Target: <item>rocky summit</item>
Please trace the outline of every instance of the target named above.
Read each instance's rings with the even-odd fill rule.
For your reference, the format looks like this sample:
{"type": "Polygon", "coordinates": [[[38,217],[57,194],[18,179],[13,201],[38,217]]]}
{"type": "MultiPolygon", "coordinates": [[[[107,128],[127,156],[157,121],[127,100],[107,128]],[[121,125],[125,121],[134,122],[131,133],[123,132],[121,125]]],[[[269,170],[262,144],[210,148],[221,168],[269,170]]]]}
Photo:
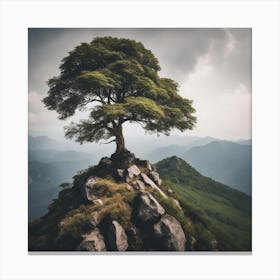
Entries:
{"type": "Polygon", "coordinates": [[[190,242],[186,242],[190,232],[185,232],[180,222],[177,218],[183,215],[179,202],[169,196],[169,192],[161,187],[162,181],[154,166],[150,162],[137,159],[134,155],[129,153],[121,156],[114,155],[110,158],[102,158],[98,165],[89,168],[74,176],[72,187],[64,189],[59,193],[59,197],[49,206],[49,210],[46,215],[30,224],[29,245],[29,250],[34,251],[38,250],[55,251],[120,251],[181,251],[188,250],[190,242]]]}
{"type": "Polygon", "coordinates": [[[200,174],[183,160],[174,156],[163,160],[154,165],[146,160],[140,160],[127,150],[121,154],[114,154],[110,157],[103,157],[98,164],[81,171],[74,176],[72,182],[61,184],[61,190],[57,198],[49,205],[47,214],[29,224],[29,251],[77,251],[100,252],[117,251],[121,252],[134,251],[251,251],[251,198],[245,194],[230,188],[200,174]]]}

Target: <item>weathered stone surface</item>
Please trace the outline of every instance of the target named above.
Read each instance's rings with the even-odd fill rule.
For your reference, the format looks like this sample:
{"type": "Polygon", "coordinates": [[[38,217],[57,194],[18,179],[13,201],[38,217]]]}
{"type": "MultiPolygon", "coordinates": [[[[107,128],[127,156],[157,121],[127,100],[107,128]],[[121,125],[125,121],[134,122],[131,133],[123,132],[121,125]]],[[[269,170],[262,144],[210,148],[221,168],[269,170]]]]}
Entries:
{"type": "Polygon", "coordinates": [[[141,177],[143,182],[151,187],[155,189],[165,198],[167,198],[167,195],[152,181],[145,173],[141,173],[141,177]]]}
{"type": "Polygon", "coordinates": [[[96,184],[98,180],[98,178],[96,177],[91,177],[89,178],[88,178],[85,184],[82,188],[82,193],[85,199],[92,201],[96,199],[96,196],[94,194],[94,187],[96,184]]]}
{"type": "Polygon", "coordinates": [[[139,203],[136,212],[138,220],[143,223],[148,222],[153,222],[158,220],[165,212],[165,210],[151,194],[147,192],[143,192],[139,194],[139,203]]]}
{"type": "Polygon", "coordinates": [[[142,191],[145,191],[145,184],[141,181],[140,180],[136,180],[136,181],[132,183],[134,189],[142,191]]]}
{"type": "Polygon", "coordinates": [[[117,221],[112,221],[112,222],[109,228],[107,237],[108,239],[109,250],[118,251],[126,251],[128,247],[127,236],[124,229],[123,228],[117,221]]]}
{"type": "Polygon", "coordinates": [[[153,188],[156,188],[157,186],[145,173],[141,173],[141,177],[143,182],[153,188]]]}
{"type": "Polygon", "coordinates": [[[96,177],[89,177],[86,182],[85,185],[90,188],[94,187],[94,186],[98,180],[98,178],[96,177]]]}
{"type": "Polygon", "coordinates": [[[151,171],[148,175],[153,181],[154,182],[159,186],[161,185],[162,181],[160,178],[159,173],[155,171],[151,171]]]}
{"type": "Polygon", "coordinates": [[[119,178],[122,179],[125,177],[125,170],[123,169],[116,169],[116,173],[119,178]]]}
{"type": "Polygon", "coordinates": [[[133,187],[129,184],[126,183],[126,189],[129,191],[133,191],[133,187]]]}
{"type": "Polygon", "coordinates": [[[77,248],[77,251],[106,251],[106,248],[103,237],[100,232],[99,229],[96,228],[91,232],[89,234],[83,235],[83,241],[81,242],[77,248]]]}
{"type": "Polygon", "coordinates": [[[103,205],[103,201],[100,199],[95,199],[94,201],[93,199],[93,203],[96,205],[98,205],[102,206],[103,205]]]}
{"type": "Polygon", "coordinates": [[[182,210],[182,208],[178,200],[177,200],[173,198],[173,200],[176,206],[181,210],[182,210]]]}
{"type": "Polygon", "coordinates": [[[89,220],[90,222],[94,227],[98,225],[99,223],[99,216],[97,211],[94,211],[94,212],[90,214],[89,220]]]}
{"type": "Polygon", "coordinates": [[[161,250],[172,251],[184,251],[185,249],[186,238],[184,232],[180,223],[173,216],[167,215],[163,215],[159,222],[154,225],[154,234],[157,239],[158,239],[158,243],[161,250]]]}
{"type": "Polygon", "coordinates": [[[150,162],[147,160],[143,160],[137,159],[136,165],[137,163],[138,165],[148,169],[148,171],[151,171],[155,170],[154,166],[152,166],[150,162]]]}
{"type": "Polygon", "coordinates": [[[150,171],[154,170],[153,169],[153,168],[149,161],[147,159],[146,161],[146,168],[150,171]]]}
{"type": "Polygon", "coordinates": [[[135,165],[130,166],[127,170],[127,174],[126,175],[127,179],[131,179],[139,175],[141,172],[137,166],[135,165]]]}

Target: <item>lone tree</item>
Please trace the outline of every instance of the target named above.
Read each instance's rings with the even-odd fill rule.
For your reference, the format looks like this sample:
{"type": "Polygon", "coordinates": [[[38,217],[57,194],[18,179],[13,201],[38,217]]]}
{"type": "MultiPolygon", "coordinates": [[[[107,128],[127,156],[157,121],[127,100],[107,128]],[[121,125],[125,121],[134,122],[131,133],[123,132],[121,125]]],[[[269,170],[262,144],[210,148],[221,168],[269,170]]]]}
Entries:
{"type": "Polygon", "coordinates": [[[159,62],[152,52],[144,47],[142,43],[133,40],[108,37],[95,38],[91,43],[83,43],[72,50],[62,61],[60,68],[60,75],[52,78],[48,82],[49,89],[48,96],[42,100],[49,110],[56,110],[59,115],[59,119],[65,119],[75,114],[76,110],[90,110],[89,118],[78,123],[71,123],[65,130],[65,136],[78,142],[97,142],[103,139],[116,143],[116,155],[126,151],[122,127],[125,122],[135,122],[141,124],[144,130],[168,135],[171,129],[177,128],[181,131],[192,129],[197,119],[192,115],[195,111],[190,100],[181,97],[178,93],[178,86],[176,82],[167,78],[161,78],[158,73],[160,69],[159,62]]]}

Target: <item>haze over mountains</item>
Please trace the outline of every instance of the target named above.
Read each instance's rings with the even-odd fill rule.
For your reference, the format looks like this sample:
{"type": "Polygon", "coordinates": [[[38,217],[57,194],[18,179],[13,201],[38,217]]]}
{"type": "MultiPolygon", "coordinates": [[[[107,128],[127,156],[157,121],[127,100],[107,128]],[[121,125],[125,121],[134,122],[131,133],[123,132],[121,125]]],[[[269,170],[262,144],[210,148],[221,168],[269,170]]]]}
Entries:
{"type": "Polygon", "coordinates": [[[156,162],[170,156],[175,155],[183,159],[203,175],[230,186],[241,191],[251,195],[252,151],[251,140],[244,140],[235,142],[220,140],[208,137],[200,139],[183,146],[177,145],[172,145],[156,149],[145,157],[154,162],[156,162]]]}
{"type": "MultiPolygon", "coordinates": [[[[243,140],[235,142],[225,141],[209,137],[181,136],[164,136],[144,139],[128,139],[127,144],[128,149],[132,151],[140,158],[149,160],[154,163],[166,158],[174,155],[182,158],[203,175],[246,193],[251,195],[251,140],[243,140]]],[[[97,163],[102,156],[110,156],[114,150],[114,145],[106,145],[92,144],[80,145],[76,143],[63,141],[59,141],[43,136],[34,137],[30,135],[28,139],[29,143],[28,155],[29,167],[28,173],[29,177],[29,220],[39,217],[45,213],[49,204],[57,195],[60,189],[58,186],[64,182],[71,182],[73,177],[77,172],[97,163]]]]}

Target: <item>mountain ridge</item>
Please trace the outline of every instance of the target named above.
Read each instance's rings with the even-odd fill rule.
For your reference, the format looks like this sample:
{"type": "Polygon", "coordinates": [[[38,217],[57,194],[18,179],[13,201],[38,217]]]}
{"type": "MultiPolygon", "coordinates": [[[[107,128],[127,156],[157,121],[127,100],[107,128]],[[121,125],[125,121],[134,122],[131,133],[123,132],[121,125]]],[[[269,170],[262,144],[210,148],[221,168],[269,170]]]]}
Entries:
{"type": "Polygon", "coordinates": [[[49,207],[48,214],[29,224],[29,251],[51,250],[66,251],[70,250],[103,251],[141,251],[176,250],[213,251],[218,250],[249,251],[251,247],[248,221],[251,217],[245,217],[245,211],[250,216],[249,210],[241,203],[238,210],[234,204],[234,200],[228,203],[228,199],[218,195],[221,189],[226,190],[237,196],[245,197],[249,203],[250,198],[243,194],[203,176],[181,159],[173,158],[157,163],[158,173],[148,161],[139,160],[129,154],[124,157],[116,159],[106,157],[101,159],[98,165],[91,167],[75,176],[73,183],[68,186],[64,185],[57,198],[49,207]],[[189,199],[190,191],[199,195],[199,199],[205,198],[210,199],[211,205],[218,206],[231,211],[235,215],[232,219],[227,210],[224,216],[221,210],[217,209],[213,212],[213,207],[204,208],[189,199]],[[234,235],[241,237],[240,233],[247,233],[239,241],[234,240],[234,235]],[[188,190],[188,198],[184,199],[184,188],[188,190]],[[170,174],[168,179],[166,170],[167,166],[170,174]],[[159,173],[166,175],[161,175],[164,180],[162,183],[159,173]],[[172,233],[176,227],[177,234],[172,233]],[[200,189],[195,188],[201,183],[200,189]],[[177,177],[177,182],[172,182],[177,177]],[[188,185],[182,187],[182,183],[188,185]]]}

